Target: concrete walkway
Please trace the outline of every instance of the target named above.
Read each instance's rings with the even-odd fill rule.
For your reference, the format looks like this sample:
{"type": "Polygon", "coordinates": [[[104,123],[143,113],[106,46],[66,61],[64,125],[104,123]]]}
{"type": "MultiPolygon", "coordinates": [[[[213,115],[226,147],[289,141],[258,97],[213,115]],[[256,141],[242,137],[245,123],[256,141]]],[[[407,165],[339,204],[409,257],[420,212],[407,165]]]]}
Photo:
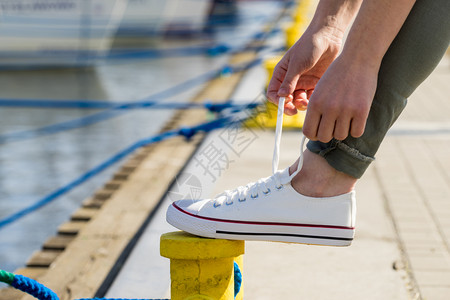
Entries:
{"type": "MultiPolygon", "coordinates": [[[[356,239],[350,248],[308,246],[304,245],[261,242],[246,242],[246,252],[244,264],[245,299],[400,299],[408,299],[407,283],[404,271],[395,271],[392,266],[401,262],[401,255],[390,217],[386,210],[382,191],[379,187],[375,173],[372,167],[357,189],[358,207],[357,231],[356,239]]],[[[217,192],[253,181],[270,174],[273,138],[273,132],[256,132],[258,137],[246,150],[239,161],[231,166],[217,184],[217,192]]],[[[283,136],[280,165],[286,166],[294,160],[299,152],[300,132],[285,132],[283,136]]]]}

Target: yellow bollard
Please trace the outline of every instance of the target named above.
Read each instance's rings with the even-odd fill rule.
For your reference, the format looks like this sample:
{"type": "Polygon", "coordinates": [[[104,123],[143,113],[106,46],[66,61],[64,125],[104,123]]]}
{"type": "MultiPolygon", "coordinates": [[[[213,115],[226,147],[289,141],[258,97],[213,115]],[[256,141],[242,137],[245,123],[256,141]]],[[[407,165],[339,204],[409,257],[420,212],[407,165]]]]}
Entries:
{"type": "Polygon", "coordinates": [[[267,88],[271,79],[275,68],[278,63],[282,58],[284,56],[278,55],[264,60],[263,65],[267,72],[268,76],[267,75],[266,88],[267,90],[267,88]]]}
{"type": "Polygon", "coordinates": [[[310,15],[312,6],[310,1],[303,0],[299,4],[292,15],[293,21],[285,30],[286,40],[286,44],[287,48],[292,47],[295,43],[301,36],[304,32],[310,20],[310,15]]]}
{"type": "MultiPolygon", "coordinates": [[[[202,238],[181,231],[167,233],[162,235],[160,241],[160,251],[161,255],[170,259],[171,289],[171,300],[192,300],[196,299],[211,300],[234,300],[234,261],[237,262],[241,270],[245,245],[244,241],[235,241],[227,240],[202,238]]],[[[242,288],[235,299],[242,300],[243,294],[242,288]]]]}
{"type": "Polygon", "coordinates": [[[304,27],[303,23],[299,22],[293,22],[288,25],[285,29],[286,43],[286,47],[287,49],[291,48],[302,35],[304,32],[304,27]]]}

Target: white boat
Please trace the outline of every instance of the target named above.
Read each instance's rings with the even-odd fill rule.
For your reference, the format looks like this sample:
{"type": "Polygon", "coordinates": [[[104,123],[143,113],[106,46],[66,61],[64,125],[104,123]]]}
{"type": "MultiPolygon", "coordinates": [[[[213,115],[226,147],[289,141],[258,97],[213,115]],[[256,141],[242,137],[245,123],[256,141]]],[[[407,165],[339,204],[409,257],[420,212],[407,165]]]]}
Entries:
{"type": "Polygon", "coordinates": [[[209,15],[213,1],[209,0],[128,0],[128,4],[121,23],[118,33],[118,37],[137,36],[158,36],[172,31],[183,32],[195,32],[203,30],[209,15]]]}
{"type": "Polygon", "coordinates": [[[106,54],[110,48],[115,34],[121,21],[127,4],[127,0],[0,0],[0,67],[60,66],[81,65],[88,64],[106,54]]]}
{"type": "Polygon", "coordinates": [[[0,0],[0,68],[23,68],[47,66],[79,66],[89,65],[105,57],[112,45],[113,41],[117,34],[121,37],[132,36],[143,36],[162,35],[169,31],[194,31],[203,29],[208,17],[212,0],[35,0],[0,0]]]}

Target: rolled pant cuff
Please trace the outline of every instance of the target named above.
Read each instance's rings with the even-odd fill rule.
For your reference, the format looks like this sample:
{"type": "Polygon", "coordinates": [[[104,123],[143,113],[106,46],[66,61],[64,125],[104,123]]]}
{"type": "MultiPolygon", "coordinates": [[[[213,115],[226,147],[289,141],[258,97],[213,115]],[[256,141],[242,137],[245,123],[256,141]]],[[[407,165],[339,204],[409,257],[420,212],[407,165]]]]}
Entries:
{"type": "Polygon", "coordinates": [[[371,162],[375,160],[375,158],[370,156],[365,155],[356,149],[349,146],[340,141],[334,139],[328,143],[323,143],[316,141],[309,141],[307,145],[308,150],[325,158],[329,164],[335,169],[356,178],[360,179],[369,166],[371,162]]]}

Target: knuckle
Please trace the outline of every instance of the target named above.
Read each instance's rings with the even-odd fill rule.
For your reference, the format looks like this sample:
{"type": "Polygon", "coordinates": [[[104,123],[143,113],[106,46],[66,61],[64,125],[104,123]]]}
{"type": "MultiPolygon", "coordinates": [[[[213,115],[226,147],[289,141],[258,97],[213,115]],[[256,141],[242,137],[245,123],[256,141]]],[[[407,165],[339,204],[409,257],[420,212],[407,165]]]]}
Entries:
{"type": "Polygon", "coordinates": [[[363,130],[352,130],[351,132],[351,136],[355,138],[358,138],[362,136],[364,132],[363,130]]]}
{"type": "Polygon", "coordinates": [[[275,91],[269,90],[266,92],[266,96],[268,100],[268,101],[273,103],[275,98],[274,96],[277,94],[273,92],[275,91]]]}
{"type": "Polygon", "coordinates": [[[335,139],[340,140],[341,140],[341,141],[346,139],[348,135],[349,134],[341,133],[336,133],[334,136],[335,139]]]}
{"type": "Polygon", "coordinates": [[[363,124],[353,123],[352,126],[350,133],[352,137],[357,138],[361,137],[364,133],[365,127],[363,124]]]}
{"type": "Polygon", "coordinates": [[[308,139],[312,140],[316,139],[315,131],[314,133],[313,130],[308,126],[304,125],[303,129],[303,133],[308,139]]]}
{"type": "Polygon", "coordinates": [[[316,99],[313,100],[312,97],[308,103],[308,107],[310,111],[318,112],[318,113],[323,111],[323,106],[321,102],[320,101],[316,101],[316,99]]]}
{"type": "Polygon", "coordinates": [[[332,139],[332,136],[330,134],[326,133],[319,133],[317,136],[317,138],[320,142],[327,143],[332,139]]]}

